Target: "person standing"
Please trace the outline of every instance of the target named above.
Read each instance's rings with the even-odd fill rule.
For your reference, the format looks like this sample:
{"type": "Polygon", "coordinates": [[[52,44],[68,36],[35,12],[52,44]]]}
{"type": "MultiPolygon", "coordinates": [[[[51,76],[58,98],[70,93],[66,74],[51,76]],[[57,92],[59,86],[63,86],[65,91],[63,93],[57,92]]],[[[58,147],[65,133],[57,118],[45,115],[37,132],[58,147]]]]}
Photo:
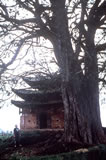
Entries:
{"type": "Polygon", "coordinates": [[[19,147],[20,141],[20,131],[17,125],[15,125],[14,132],[15,143],[15,147],[19,147]]]}

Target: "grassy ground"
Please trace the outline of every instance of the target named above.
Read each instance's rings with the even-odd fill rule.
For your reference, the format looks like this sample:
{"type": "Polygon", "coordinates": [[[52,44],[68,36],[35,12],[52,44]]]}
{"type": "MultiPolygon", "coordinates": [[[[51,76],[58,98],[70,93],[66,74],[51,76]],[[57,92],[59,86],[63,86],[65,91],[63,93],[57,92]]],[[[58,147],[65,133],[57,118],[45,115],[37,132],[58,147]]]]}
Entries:
{"type": "Polygon", "coordinates": [[[63,136],[62,132],[52,132],[46,131],[48,132],[42,132],[30,133],[24,132],[26,133],[22,133],[21,142],[22,145],[19,147],[15,148],[14,145],[14,138],[12,137],[6,139],[6,137],[1,137],[5,139],[0,141],[0,160],[43,160],[106,160],[106,145],[90,146],[85,146],[80,144],[74,143],[69,145],[65,144],[63,140],[63,136]]]}
{"type": "Polygon", "coordinates": [[[84,149],[84,148],[76,150],[71,152],[58,154],[49,156],[42,156],[26,157],[22,157],[17,154],[17,153],[13,155],[12,156],[10,159],[7,160],[106,160],[106,145],[97,145],[99,146],[92,147],[88,149],[84,149]]]}
{"type": "Polygon", "coordinates": [[[11,137],[12,135],[13,134],[9,134],[1,135],[0,133],[0,138],[1,140],[5,140],[11,137]]]}

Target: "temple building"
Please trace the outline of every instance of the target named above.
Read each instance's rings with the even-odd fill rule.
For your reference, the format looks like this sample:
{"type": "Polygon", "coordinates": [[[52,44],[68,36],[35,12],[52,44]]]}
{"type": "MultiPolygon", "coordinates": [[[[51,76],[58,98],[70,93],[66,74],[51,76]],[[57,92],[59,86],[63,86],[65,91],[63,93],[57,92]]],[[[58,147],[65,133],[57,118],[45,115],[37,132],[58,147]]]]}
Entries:
{"type": "Polygon", "coordinates": [[[46,79],[37,79],[26,77],[28,78],[23,78],[26,83],[30,86],[30,89],[12,89],[13,92],[23,100],[16,101],[12,100],[12,104],[20,108],[19,109],[21,114],[20,119],[20,129],[23,130],[45,129],[63,129],[64,127],[64,110],[63,106],[62,97],[60,90],[60,80],[54,79],[44,78],[46,79]]]}

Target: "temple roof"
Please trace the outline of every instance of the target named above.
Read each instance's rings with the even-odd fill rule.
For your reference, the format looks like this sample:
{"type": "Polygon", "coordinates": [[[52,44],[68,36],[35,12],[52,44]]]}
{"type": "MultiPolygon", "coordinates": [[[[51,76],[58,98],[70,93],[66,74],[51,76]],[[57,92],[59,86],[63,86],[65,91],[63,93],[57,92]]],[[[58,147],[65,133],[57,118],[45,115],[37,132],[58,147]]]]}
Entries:
{"type": "Polygon", "coordinates": [[[38,102],[45,103],[43,102],[53,101],[62,100],[61,91],[59,90],[43,91],[36,91],[32,90],[18,89],[12,89],[13,92],[20,97],[28,102],[28,101],[31,102],[38,102]]]}
{"type": "Polygon", "coordinates": [[[24,100],[25,101],[11,101],[13,102],[11,103],[20,108],[34,108],[39,107],[54,106],[52,107],[59,106],[63,105],[62,99],[61,88],[61,80],[59,75],[56,75],[52,77],[53,78],[42,76],[34,78],[30,77],[25,77],[22,79],[34,89],[12,89],[13,92],[24,100]]]}
{"type": "Polygon", "coordinates": [[[11,103],[20,108],[24,108],[31,109],[39,107],[58,107],[63,105],[62,101],[61,100],[59,101],[60,100],[56,101],[48,102],[44,103],[40,103],[32,102],[34,103],[23,101],[16,101],[12,100],[11,103]]]}
{"type": "Polygon", "coordinates": [[[56,78],[51,78],[53,79],[48,78],[50,79],[45,78],[41,79],[37,79],[29,77],[24,77],[23,80],[33,88],[45,90],[43,89],[49,89],[60,88],[61,86],[61,82],[60,77],[56,78]]]}

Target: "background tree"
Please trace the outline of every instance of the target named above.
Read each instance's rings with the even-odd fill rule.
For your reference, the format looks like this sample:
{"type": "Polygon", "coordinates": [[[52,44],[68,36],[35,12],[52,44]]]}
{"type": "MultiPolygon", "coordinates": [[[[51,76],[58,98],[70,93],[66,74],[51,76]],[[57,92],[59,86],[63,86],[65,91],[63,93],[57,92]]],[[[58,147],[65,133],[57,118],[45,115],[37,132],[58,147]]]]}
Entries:
{"type": "MultiPolygon", "coordinates": [[[[4,74],[1,75],[0,86],[0,105],[1,109],[3,106],[9,106],[11,102],[10,102],[13,97],[16,98],[12,91],[12,88],[31,88],[23,81],[23,77],[29,76],[30,77],[39,78],[43,76],[44,77],[52,78],[54,74],[54,71],[56,72],[56,69],[58,73],[58,67],[56,64],[56,61],[54,56],[53,53],[53,49],[49,47],[45,46],[45,42],[40,43],[40,44],[36,46],[36,51],[35,48],[32,46],[27,44],[27,48],[23,48],[21,52],[17,57],[16,62],[11,65],[5,70],[4,74]],[[49,57],[48,52],[52,54],[49,57]],[[27,49],[27,53],[26,51],[27,49]],[[53,65],[53,69],[52,67],[53,65]],[[28,56],[29,55],[31,56],[28,56]]],[[[7,59],[8,61],[8,56],[7,59]]],[[[56,75],[57,73],[55,73],[56,75]]]]}
{"type": "Polygon", "coordinates": [[[59,66],[62,82],[62,93],[64,105],[65,115],[65,137],[67,142],[80,141],[80,142],[92,144],[93,143],[104,143],[104,134],[102,129],[100,117],[99,102],[99,80],[105,83],[105,71],[106,61],[102,58],[104,58],[106,43],[105,44],[106,16],[106,0],[39,0],[13,0],[12,4],[8,1],[1,0],[0,7],[0,14],[1,18],[0,23],[1,51],[1,61],[0,70],[1,76],[16,59],[23,46],[29,46],[27,45],[35,46],[42,39],[38,37],[42,37],[49,40],[53,46],[54,51],[57,62],[59,66]],[[7,63],[7,55],[10,59],[7,63]],[[2,44],[4,40],[6,42],[2,44]]]}

